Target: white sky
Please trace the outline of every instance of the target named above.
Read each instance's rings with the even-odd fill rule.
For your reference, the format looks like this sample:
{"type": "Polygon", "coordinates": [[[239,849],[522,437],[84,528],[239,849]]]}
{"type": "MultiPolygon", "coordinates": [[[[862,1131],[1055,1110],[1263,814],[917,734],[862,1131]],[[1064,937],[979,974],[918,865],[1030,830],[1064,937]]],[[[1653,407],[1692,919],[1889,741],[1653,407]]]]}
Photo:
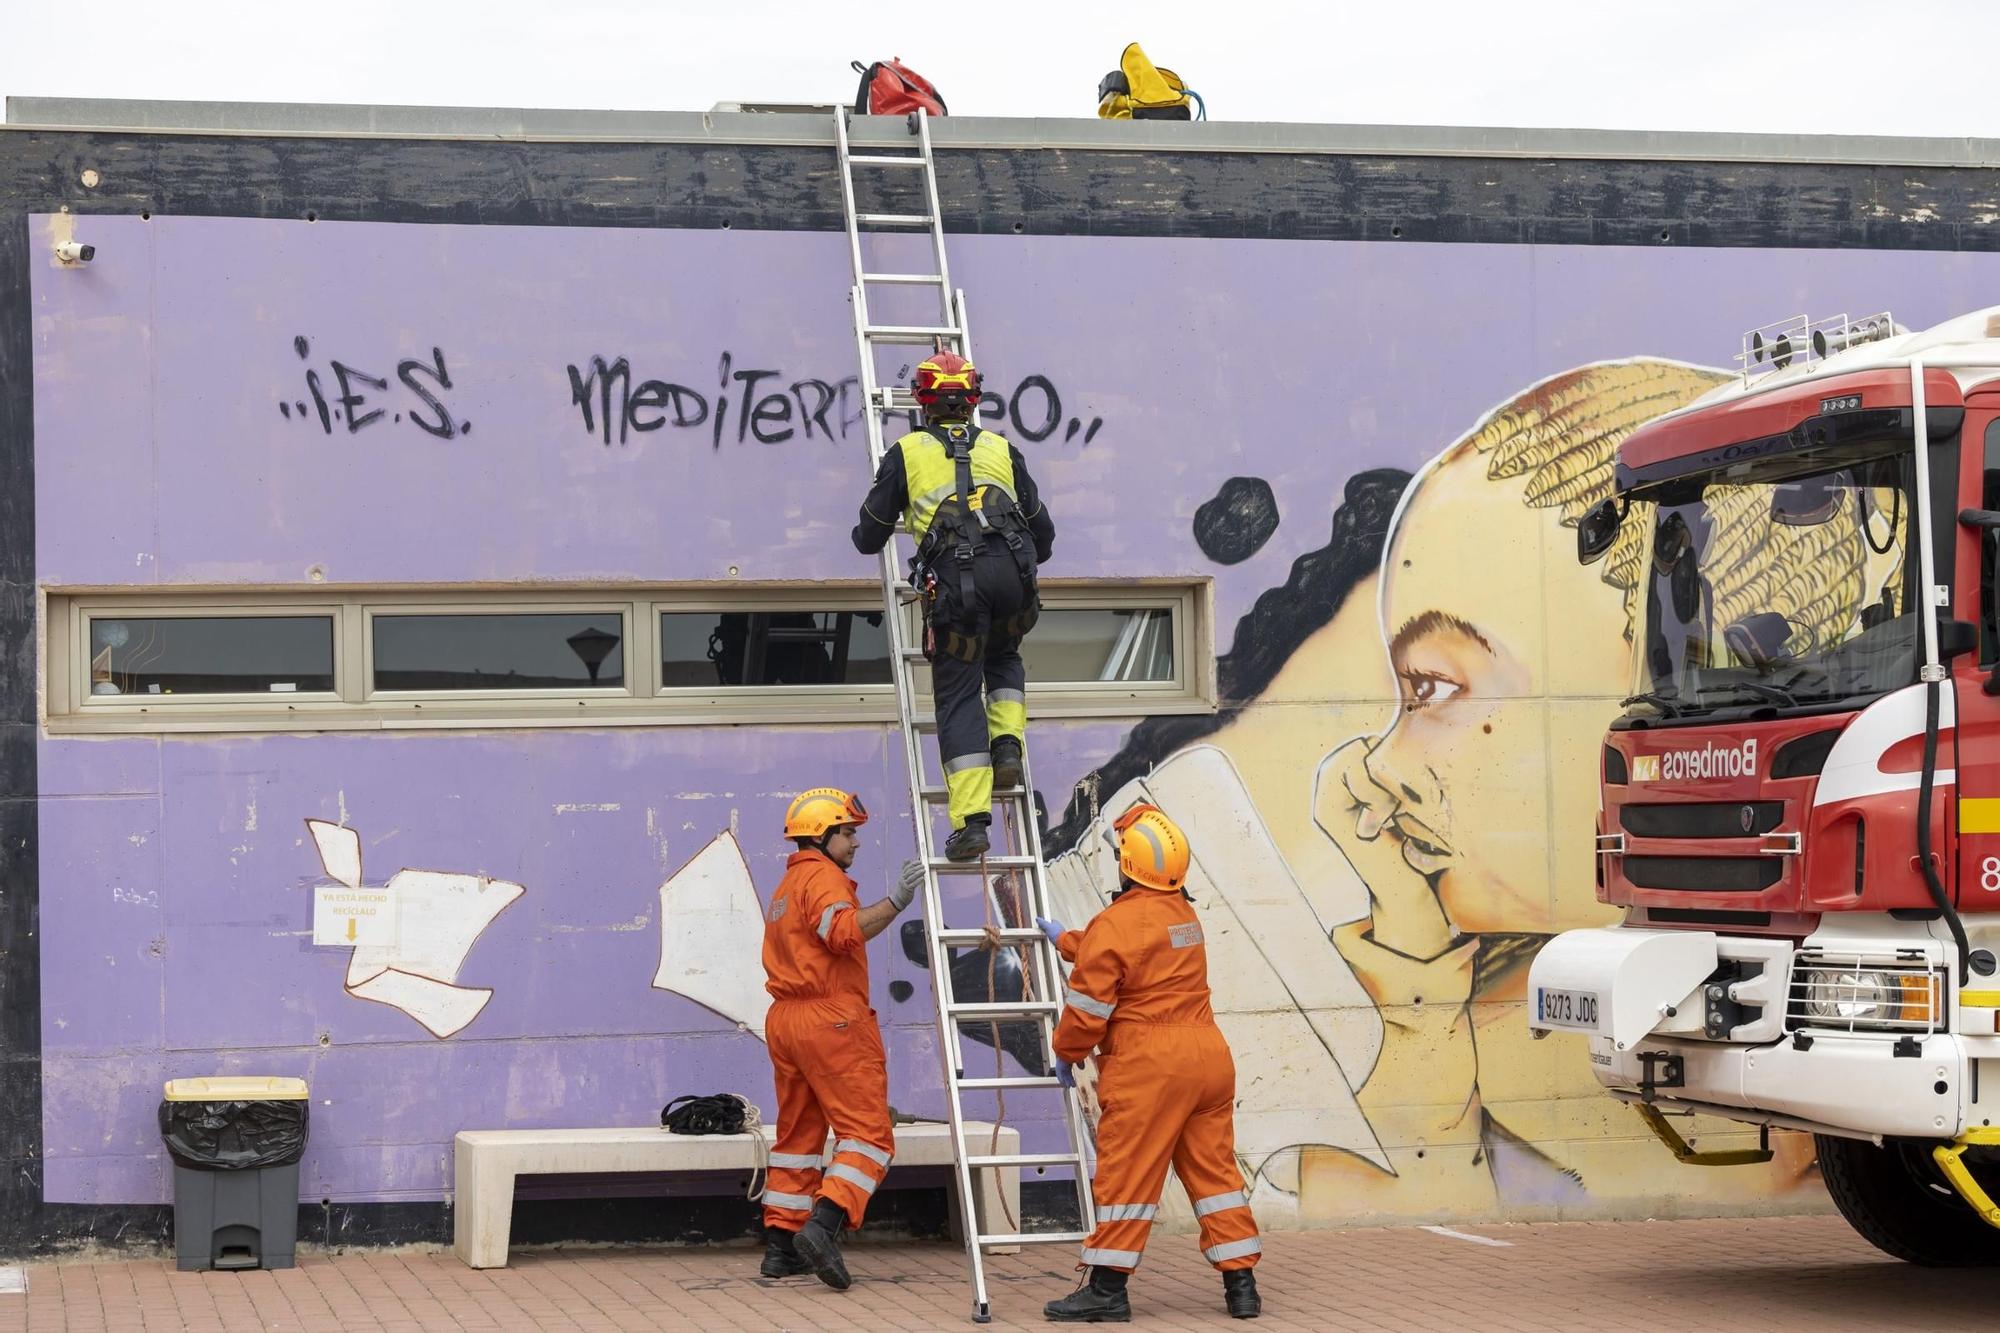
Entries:
{"type": "Polygon", "coordinates": [[[632,0],[364,0],[308,5],[297,0],[12,0],[0,44],[0,94],[223,100],[703,110],[717,102],[850,100],[857,80],[846,62],[899,56],[938,85],[954,114],[1093,116],[1096,83],[1132,39],[1204,94],[1214,120],[1603,127],[2000,138],[2000,0],[1652,0],[1484,0],[1245,2],[1034,0],[882,4],[749,0],[700,5],[632,0]]]}

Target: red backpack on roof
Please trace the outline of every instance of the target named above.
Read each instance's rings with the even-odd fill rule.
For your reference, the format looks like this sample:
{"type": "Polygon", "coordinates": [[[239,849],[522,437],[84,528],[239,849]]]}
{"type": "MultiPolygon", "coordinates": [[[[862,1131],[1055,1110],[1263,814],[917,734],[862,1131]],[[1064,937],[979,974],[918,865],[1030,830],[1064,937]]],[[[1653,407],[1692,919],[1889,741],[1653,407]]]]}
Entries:
{"type": "Polygon", "coordinates": [[[861,62],[851,62],[852,68],[862,75],[854,106],[854,114],[902,115],[919,110],[933,116],[947,115],[944,100],[927,80],[895,59],[864,66],[861,62]]]}

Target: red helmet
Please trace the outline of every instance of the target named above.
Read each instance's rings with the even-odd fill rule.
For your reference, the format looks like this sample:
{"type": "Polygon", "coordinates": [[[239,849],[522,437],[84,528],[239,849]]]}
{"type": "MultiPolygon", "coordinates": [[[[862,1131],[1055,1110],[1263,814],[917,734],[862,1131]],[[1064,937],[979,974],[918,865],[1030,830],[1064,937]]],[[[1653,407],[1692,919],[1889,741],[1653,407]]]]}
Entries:
{"type": "Polygon", "coordinates": [[[982,380],[979,371],[971,362],[953,352],[939,350],[916,367],[911,380],[913,394],[928,416],[939,415],[956,418],[969,418],[976,409],[981,395],[982,380]]]}

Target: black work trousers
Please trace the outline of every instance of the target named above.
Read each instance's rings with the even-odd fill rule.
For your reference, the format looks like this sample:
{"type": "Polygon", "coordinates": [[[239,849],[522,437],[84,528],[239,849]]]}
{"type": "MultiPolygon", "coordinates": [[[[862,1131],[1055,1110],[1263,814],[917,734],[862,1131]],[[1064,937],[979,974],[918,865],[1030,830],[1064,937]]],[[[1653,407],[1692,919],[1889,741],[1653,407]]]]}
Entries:
{"type": "Polygon", "coordinates": [[[990,816],[993,780],[990,746],[1002,736],[1011,736],[1025,746],[1025,668],[1020,652],[1019,619],[1033,607],[1033,591],[1024,584],[1013,554],[1003,543],[993,542],[973,556],[971,605],[965,608],[958,563],[947,556],[938,572],[938,596],[931,609],[933,637],[932,672],[942,766],[952,829],[960,828],[972,816],[990,816]],[[968,642],[984,643],[971,661],[945,650],[968,642]]]}

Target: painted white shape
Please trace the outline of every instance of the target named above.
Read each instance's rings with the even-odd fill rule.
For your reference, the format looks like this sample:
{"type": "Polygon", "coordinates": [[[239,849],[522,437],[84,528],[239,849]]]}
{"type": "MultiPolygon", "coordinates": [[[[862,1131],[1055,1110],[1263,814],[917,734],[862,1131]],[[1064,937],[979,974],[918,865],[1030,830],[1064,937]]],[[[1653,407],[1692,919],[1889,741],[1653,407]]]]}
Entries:
{"type": "Polygon", "coordinates": [[[450,1037],[474,1020],[494,994],[490,989],[458,987],[401,971],[384,970],[359,983],[350,983],[347,989],[355,997],[395,1007],[418,1021],[437,1038],[450,1037]]]}
{"type": "MultiPolygon", "coordinates": [[[[1814,797],[1815,808],[1867,796],[1920,788],[1919,771],[1884,773],[1879,761],[1894,745],[1925,733],[1926,686],[1918,684],[1887,695],[1861,711],[1835,741],[1824,766],[1814,797]]],[[[1940,688],[1940,730],[1955,727],[1955,691],[1948,682],[1940,688]]],[[[1956,785],[1956,770],[1940,768],[1933,779],[1938,787],[1956,785]]]]}
{"type": "Polygon", "coordinates": [[[358,832],[346,826],[309,818],[306,822],[315,843],[321,863],[329,877],[350,888],[359,888],[362,881],[361,844],[358,832]]]}
{"type": "Polygon", "coordinates": [[[1253,1176],[1289,1193],[1296,1192],[1300,1147],[1341,1147],[1389,1171],[1389,1162],[1353,1093],[1380,1052],[1381,1020],[1368,995],[1331,941],[1331,929],[1345,919],[1326,920],[1315,907],[1348,898],[1346,892],[1308,895],[1301,887],[1224,751],[1202,745],[1176,754],[1147,776],[1127,784],[1110,797],[1078,846],[1050,866],[1051,905],[1065,924],[1080,929],[1108,900],[1117,880],[1115,855],[1106,836],[1115,816],[1141,800],[1157,805],[1186,831],[1194,854],[1187,885],[1204,928],[1212,1006],[1237,1064],[1237,1153],[1253,1176]]]}
{"type": "Polygon", "coordinates": [[[764,988],[764,971],[749,960],[760,959],[764,927],[763,910],[746,860],[732,831],[723,831],[659,887],[661,956],[652,985],[695,1001],[762,1038],[771,998],[764,988]]]}
{"type": "Polygon", "coordinates": [[[1427,1225],[1420,1229],[1440,1236],[1489,1247],[1512,1247],[1513,1242],[1496,1239],[1463,1232],[1439,1225],[1427,1225]]]}
{"type": "Polygon", "coordinates": [[[0,1294],[25,1293],[27,1289],[27,1281],[24,1269],[17,1266],[0,1267],[0,1294]]]}
{"type": "Polygon", "coordinates": [[[398,900],[399,929],[397,942],[391,946],[357,948],[350,962],[348,984],[351,989],[383,971],[394,970],[448,984],[454,982],[474,942],[498,914],[526,892],[521,885],[472,874],[404,869],[391,878],[387,888],[398,900]]]}
{"type": "Polygon", "coordinates": [[[317,946],[395,946],[397,942],[397,914],[394,894],[386,888],[353,888],[343,885],[314,887],[313,943],[317,946]]]}

